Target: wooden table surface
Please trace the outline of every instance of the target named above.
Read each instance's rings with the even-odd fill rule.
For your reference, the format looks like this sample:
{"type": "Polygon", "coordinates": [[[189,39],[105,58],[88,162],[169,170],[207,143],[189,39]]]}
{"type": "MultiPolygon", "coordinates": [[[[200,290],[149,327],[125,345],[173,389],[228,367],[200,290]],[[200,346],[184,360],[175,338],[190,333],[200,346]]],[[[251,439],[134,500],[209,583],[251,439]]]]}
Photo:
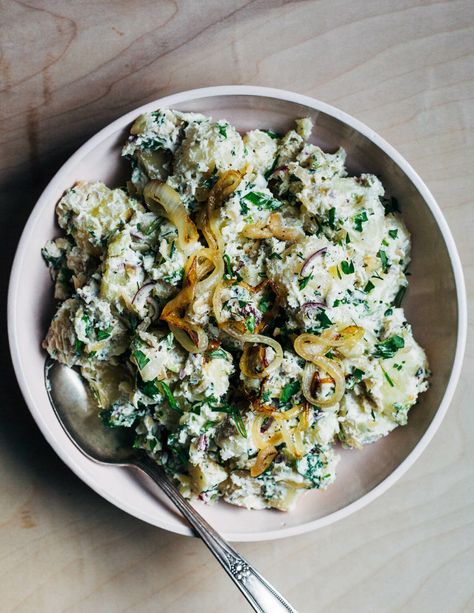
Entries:
{"type": "MultiPolygon", "coordinates": [[[[279,87],[318,97],[360,118],[393,144],[413,165],[427,183],[444,211],[462,255],[470,302],[473,298],[474,195],[474,5],[472,1],[387,0],[307,1],[181,0],[115,1],[5,0],[1,1],[1,125],[0,284],[3,317],[11,260],[22,228],[38,196],[55,171],[77,146],[114,118],[146,102],[175,91],[214,84],[253,84],[279,87]]],[[[1,360],[0,493],[0,610],[42,613],[144,611],[234,612],[247,610],[243,600],[198,541],[161,531],[124,514],[87,488],[53,453],[36,427],[15,384],[3,324],[1,360]]],[[[241,545],[240,550],[273,582],[301,612],[444,612],[474,611],[474,409],[474,361],[471,328],[463,375],[447,417],[424,455],[392,489],[368,507],[334,526],[289,540],[241,545]]]]}

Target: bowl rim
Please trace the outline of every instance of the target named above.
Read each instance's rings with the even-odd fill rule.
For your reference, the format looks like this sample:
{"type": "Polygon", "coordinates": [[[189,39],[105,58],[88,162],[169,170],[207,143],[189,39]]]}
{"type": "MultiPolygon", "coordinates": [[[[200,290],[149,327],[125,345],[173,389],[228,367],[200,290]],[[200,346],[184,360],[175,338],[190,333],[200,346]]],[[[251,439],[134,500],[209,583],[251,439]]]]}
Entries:
{"type": "Polygon", "coordinates": [[[9,282],[7,315],[10,352],[17,380],[23,396],[33,417],[49,444],[72,471],[98,494],[119,508],[137,518],[163,529],[184,535],[193,535],[187,525],[171,523],[129,505],[127,500],[120,500],[109,493],[72,458],[50,430],[29,388],[28,382],[23,370],[16,329],[15,306],[19,287],[21,282],[20,273],[25,255],[28,238],[37,220],[43,213],[50,201],[50,193],[61,180],[62,175],[117,129],[125,127],[141,113],[153,110],[161,106],[170,107],[174,105],[211,97],[250,96],[277,99],[302,105],[327,114],[347,124],[370,140],[386,153],[409,178],[429,208],[440,230],[446,245],[452,268],[456,289],[458,317],[455,354],[450,376],[441,402],[428,428],[412,450],[391,474],[361,497],[342,508],[321,518],[294,526],[269,531],[246,534],[231,531],[221,533],[230,541],[251,542],[276,539],[299,535],[332,524],[364,507],[390,488],[420,456],[438,429],[453,397],[460,374],[466,344],[467,324],[467,300],[462,265],[454,240],[443,213],[429,189],[405,158],[371,128],[340,109],[312,97],[285,90],[259,86],[237,85],[222,85],[189,90],[168,95],[145,104],[121,116],[106,126],[85,142],[59,169],[45,188],[35,205],[22,232],[15,254],[9,282]]]}

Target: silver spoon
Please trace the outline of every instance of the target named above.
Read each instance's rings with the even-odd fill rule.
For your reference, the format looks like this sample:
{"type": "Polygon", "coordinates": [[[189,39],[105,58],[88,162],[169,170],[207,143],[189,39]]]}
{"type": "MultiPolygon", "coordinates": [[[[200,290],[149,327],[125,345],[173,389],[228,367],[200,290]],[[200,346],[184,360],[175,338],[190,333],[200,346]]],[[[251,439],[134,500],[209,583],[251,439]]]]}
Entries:
{"type": "Polygon", "coordinates": [[[180,493],[157,464],[143,452],[132,448],[130,432],[125,428],[109,429],[103,426],[99,418],[97,405],[89,392],[86,384],[78,372],[48,358],[45,365],[45,383],[52,406],[63,428],[71,440],[82,453],[92,460],[100,463],[121,466],[135,466],[147,474],[162,490],[176,506],[190,524],[193,530],[204,542],[243,594],[255,611],[262,613],[297,612],[294,608],[235,550],[213,529],[180,493]]]}

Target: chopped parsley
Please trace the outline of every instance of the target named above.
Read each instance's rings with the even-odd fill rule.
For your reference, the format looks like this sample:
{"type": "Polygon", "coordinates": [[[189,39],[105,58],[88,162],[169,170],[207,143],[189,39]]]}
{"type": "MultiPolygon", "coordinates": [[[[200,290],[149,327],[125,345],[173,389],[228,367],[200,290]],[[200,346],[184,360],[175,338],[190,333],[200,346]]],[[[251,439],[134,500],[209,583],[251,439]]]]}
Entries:
{"type": "Polygon", "coordinates": [[[249,212],[249,208],[247,204],[244,199],[240,199],[240,211],[241,215],[245,215],[249,212]]]}
{"type": "Polygon", "coordinates": [[[271,308],[272,304],[272,302],[269,296],[267,297],[264,296],[260,301],[258,304],[258,308],[261,313],[264,314],[271,308]]]}
{"type": "Polygon", "coordinates": [[[144,228],[141,224],[137,224],[137,229],[141,232],[147,236],[151,234],[157,229],[160,224],[160,218],[157,218],[154,220],[144,228]]]}
{"type": "Polygon", "coordinates": [[[175,411],[182,413],[182,412],[178,405],[168,384],[163,381],[157,381],[157,385],[160,392],[166,399],[170,408],[175,411]]]}
{"type": "Polygon", "coordinates": [[[233,271],[232,269],[230,257],[226,254],[224,254],[223,257],[224,262],[225,266],[225,275],[223,275],[227,278],[232,278],[233,276],[233,271]]]}
{"type": "Polygon", "coordinates": [[[393,381],[386,371],[382,368],[383,373],[385,378],[391,387],[394,387],[395,385],[393,381]]]}
{"type": "Polygon", "coordinates": [[[385,251],[380,249],[377,255],[380,259],[382,264],[382,268],[384,273],[387,272],[388,269],[390,265],[385,251]]]}
{"type": "Polygon", "coordinates": [[[363,226],[362,224],[368,221],[367,211],[363,210],[358,213],[355,216],[353,220],[354,222],[354,229],[359,232],[363,232],[363,226]]]}
{"type": "Polygon", "coordinates": [[[281,138],[281,135],[269,129],[267,130],[263,130],[263,132],[264,132],[273,139],[275,140],[281,138]]]}
{"type": "Polygon", "coordinates": [[[265,179],[268,179],[273,173],[277,165],[279,156],[277,155],[274,159],[274,160],[271,166],[264,174],[265,179]]]}
{"type": "Polygon", "coordinates": [[[150,361],[150,359],[140,350],[135,350],[132,355],[135,361],[139,369],[140,370],[144,370],[143,369],[150,361]]]}
{"type": "Polygon", "coordinates": [[[217,359],[227,359],[227,353],[224,349],[220,348],[211,351],[207,354],[210,358],[217,359]]]}
{"type": "Polygon", "coordinates": [[[310,274],[304,277],[301,277],[298,282],[299,289],[302,290],[306,287],[309,282],[313,277],[313,276],[310,272],[310,274]]]}
{"type": "Polygon", "coordinates": [[[245,325],[247,329],[250,333],[254,333],[255,331],[255,326],[256,322],[254,314],[250,314],[246,320],[245,321],[245,325]]]}
{"type": "Polygon", "coordinates": [[[333,325],[333,323],[327,315],[323,308],[318,308],[318,312],[316,316],[316,321],[318,325],[314,327],[307,330],[312,333],[320,334],[322,330],[326,329],[333,325]]]}
{"type": "Polygon", "coordinates": [[[392,229],[388,231],[389,236],[393,239],[396,239],[398,235],[398,229],[392,229]]]}
{"type": "Polygon", "coordinates": [[[392,358],[399,349],[404,348],[405,344],[404,339],[398,335],[394,335],[379,343],[375,345],[376,349],[373,355],[378,358],[385,359],[392,358]]]}
{"type": "Polygon", "coordinates": [[[156,384],[157,380],[156,379],[149,381],[143,381],[139,376],[138,378],[137,385],[141,392],[147,396],[153,398],[157,396],[160,392],[156,384]]]}
{"type": "Polygon", "coordinates": [[[346,262],[348,261],[342,261],[340,265],[343,273],[347,275],[352,274],[355,272],[354,265],[352,261],[346,262]]]}
{"type": "Polygon", "coordinates": [[[286,384],[283,388],[280,395],[279,400],[279,406],[282,407],[288,404],[292,397],[300,391],[301,386],[299,381],[295,380],[286,384]]]}
{"type": "Polygon", "coordinates": [[[328,224],[331,229],[335,229],[335,225],[336,211],[335,207],[333,207],[329,210],[328,217],[328,224]]]}
{"type": "Polygon", "coordinates": [[[227,127],[226,125],[218,124],[218,131],[219,133],[224,139],[227,138],[227,127]]]}
{"type": "Polygon", "coordinates": [[[363,376],[366,375],[364,371],[358,368],[353,368],[352,373],[347,376],[346,377],[346,389],[353,389],[354,385],[362,380],[363,376]]]}
{"type": "Polygon", "coordinates": [[[258,209],[263,210],[275,210],[279,209],[282,205],[282,203],[271,196],[260,192],[248,192],[241,200],[241,208],[242,206],[242,200],[250,202],[255,205],[258,209]]]}
{"type": "Polygon", "coordinates": [[[105,329],[101,329],[97,330],[97,340],[101,341],[106,339],[110,337],[113,327],[114,326],[109,326],[109,327],[105,329]]]}
{"type": "Polygon", "coordinates": [[[81,318],[81,321],[85,323],[85,333],[86,337],[90,339],[92,335],[93,329],[93,325],[88,316],[89,315],[84,314],[81,318]]]}
{"type": "Polygon", "coordinates": [[[238,408],[230,405],[222,405],[210,404],[212,411],[217,412],[222,412],[228,414],[233,420],[238,431],[242,437],[247,438],[247,433],[244,422],[242,418],[241,414],[238,408]]]}
{"type": "Polygon", "coordinates": [[[375,288],[374,284],[369,280],[364,288],[364,292],[368,294],[369,293],[375,288]]]}

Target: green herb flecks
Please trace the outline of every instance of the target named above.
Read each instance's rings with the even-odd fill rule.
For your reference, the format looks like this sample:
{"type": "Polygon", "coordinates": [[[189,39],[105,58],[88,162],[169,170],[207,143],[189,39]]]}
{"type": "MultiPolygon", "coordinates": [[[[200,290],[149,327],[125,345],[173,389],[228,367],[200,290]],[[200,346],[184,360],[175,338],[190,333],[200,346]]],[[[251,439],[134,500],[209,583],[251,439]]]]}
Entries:
{"type": "Polygon", "coordinates": [[[393,381],[386,371],[382,368],[383,373],[385,378],[391,387],[394,387],[395,385],[393,381]]]}
{"type": "Polygon", "coordinates": [[[323,308],[318,308],[318,311],[316,315],[316,320],[317,326],[308,329],[308,332],[319,334],[325,329],[326,329],[333,325],[333,323],[327,315],[323,308]]]}
{"type": "Polygon", "coordinates": [[[106,339],[109,338],[112,332],[113,328],[113,326],[109,326],[108,328],[104,329],[98,329],[96,334],[97,336],[97,340],[101,341],[106,339]]]}
{"type": "Polygon", "coordinates": [[[271,166],[264,174],[265,179],[268,179],[273,173],[277,166],[278,160],[278,154],[274,159],[272,164],[271,166]]]}
{"type": "Polygon", "coordinates": [[[221,348],[217,348],[217,349],[211,351],[207,354],[209,358],[216,359],[227,359],[228,355],[226,351],[225,350],[221,348]]]}
{"type": "Polygon", "coordinates": [[[343,273],[347,275],[352,274],[355,272],[354,265],[352,261],[346,262],[348,261],[342,261],[340,265],[343,273]]]}
{"type": "Polygon", "coordinates": [[[295,380],[288,383],[284,386],[280,394],[279,400],[279,404],[280,408],[285,407],[290,401],[294,395],[300,391],[301,386],[299,381],[295,380]]]}
{"type": "Polygon", "coordinates": [[[267,297],[264,296],[259,302],[258,304],[258,308],[261,313],[264,314],[271,308],[272,304],[272,302],[269,296],[267,297]]]}
{"type": "Polygon", "coordinates": [[[247,438],[247,433],[244,422],[242,418],[241,414],[238,408],[230,405],[221,405],[221,406],[213,404],[210,409],[215,412],[222,412],[228,414],[234,422],[236,427],[238,431],[242,437],[247,438]]]}
{"type": "Polygon", "coordinates": [[[251,203],[261,210],[275,210],[279,209],[282,205],[282,203],[271,196],[260,192],[248,192],[241,200],[241,204],[243,200],[251,203]]]}
{"type": "Polygon", "coordinates": [[[226,254],[224,254],[223,257],[225,268],[225,273],[224,277],[228,279],[232,278],[233,276],[233,271],[232,269],[230,257],[226,254]]]}
{"type": "Polygon", "coordinates": [[[388,338],[382,342],[375,345],[375,351],[373,355],[378,358],[385,359],[392,358],[399,349],[404,348],[405,344],[404,339],[397,335],[395,335],[388,338]]]}
{"type": "Polygon", "coordinates": [[[386,273],[390,265],[388,259],[386,252],[383,250],[379,250],[377,254],[377,255],[381,261],[382,267],[383,272],[386,273]]]}
{"type": "Polygon", "coordinates": [[[335,207],[333,207],[329,210],[328,215],[328,222],[327,220],[328,225],[331,229],[335,229],[336,211],[335,207]]]}
{"type": "Polygon", "coordinates": [[[170,259],[173,258],[174,253],[176,252],[176,247],[174,239],[171,244],[170,251],[170,259]]]}
{"type": "Polygon", "coordinates": [[[168,384],[163,381],[157,381],[157,386],[160,392],[166,399],[170,408],[175,411],[181,413],[182,412],[178,405],[168,384]]]}
{"type": "Polygon", "coordinates": [[[375,288],[374,284],[369,280],[364,288],[364,292],[368,294],[369,293],[375,288]]]}
{"type": "Polygon", "coordinates": [[[245,321],[245,325],[248,331],[253,334],[255,331],[256,321],[255,316],[254,314],[250,314],[245,321]]]}
{"type": "Polygon", "coordinates": [[[354,229],[359,232],[363,232],[363,223],[366,223],[368,220],[367,212],[364,210],[362,210],[354,216],[354,229]]]}
{"type": "Polygon", "coordinates": [[[311,279],[313,279],[313,276],[310,272],[310,274],[304,277],[301,277],[298,282],[299,289],[302,290],[306,287],[311,279]]]}
{"type": "Polygon", "coordinates": [[[273,139],[276,140],[282,137],[281,136],[281,135],[269,129],[265,130],[262,131],[264,132],[273,139]]]}
{"type": "Polygon", "coordinates": [[[143,370],[145,367],[150,361],[150,359],[140,350],[135,350],[132,355],[139,370],[143,370]]]}

